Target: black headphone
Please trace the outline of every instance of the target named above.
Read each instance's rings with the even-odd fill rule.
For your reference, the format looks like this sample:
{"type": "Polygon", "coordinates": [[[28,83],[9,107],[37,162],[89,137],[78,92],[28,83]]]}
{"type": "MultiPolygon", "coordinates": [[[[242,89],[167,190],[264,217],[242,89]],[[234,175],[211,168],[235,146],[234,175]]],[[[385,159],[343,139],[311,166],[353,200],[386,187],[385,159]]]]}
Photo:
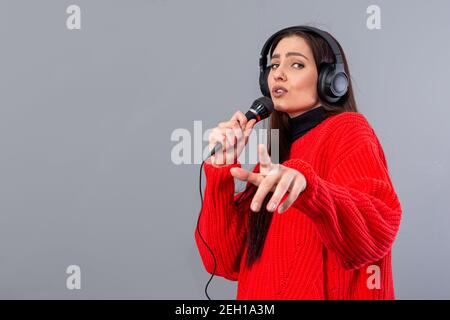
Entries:
{"type": "Polygon", "coordinates": [[[282,33],[292,31],[301,31],[316,34],[323,38],[331,48],[335,57],[335,63],[322,63],[319,67],[319,74],[317,88],[320,98],[330,103],[334,103],[338,102],[340,98],[348,92],[349,79],[345,71],[342,55],[338,44],[334,38],[326,32],[316,28],[308,26],[293,26],[281,30],[272,35],[266,42],[261,50],[259,62],[260,70],[259,82],[261,91],[263,95],[270,98],[271,97],[268,85],[268,76],[270,69],[267,65],[267,57],[275,38],[282,33]]]}

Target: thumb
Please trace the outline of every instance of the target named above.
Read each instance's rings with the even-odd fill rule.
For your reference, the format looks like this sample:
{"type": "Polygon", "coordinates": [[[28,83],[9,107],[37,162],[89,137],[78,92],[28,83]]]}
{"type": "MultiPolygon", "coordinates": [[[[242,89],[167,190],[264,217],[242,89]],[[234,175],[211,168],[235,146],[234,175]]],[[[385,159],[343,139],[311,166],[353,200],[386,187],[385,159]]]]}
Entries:
{"type": "Polygon", "coordinates": [[[230,169],[230,172],[232,176],[242,181],[247,181],[257,186],[260,184],[263,178],[260,174],[254,173],[241,168],[237,168],[235,167],[230,169]]]}
{"type": "Polygon", "coordinates": [[[230,169],[230,172],[233,177],[238,179],[242,181],[247,181],[249,177],[249,172],[246,170],[241,168],[237,168],[235,167],[230,169]]]}

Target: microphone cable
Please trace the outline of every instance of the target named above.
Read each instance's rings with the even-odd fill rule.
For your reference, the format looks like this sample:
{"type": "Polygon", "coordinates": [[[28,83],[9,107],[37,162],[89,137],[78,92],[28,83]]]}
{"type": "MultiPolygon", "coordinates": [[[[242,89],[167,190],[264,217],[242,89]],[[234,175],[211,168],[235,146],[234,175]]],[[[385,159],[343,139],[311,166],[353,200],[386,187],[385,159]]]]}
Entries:
{"type": "MultiPolygon", "coordinates": [[[[205,294],[208,299],[208,300],[212,300],[208,294],[207,290],[210,283],[215,275],[215,273],[217,265],[217,261],[215,256],[212,250],[207,243],[201,234],[199,226],[200,222],[200,218],[203,210],[203,203],[202,182],[202,171],[206,160],[203,160],[201,166],[200,165],[199,180],[199,190],[201,202],[201,206],[197,222],[197,228],[196,228],[200,238],[207,248],[211,254],[213,258],[214,265],[212,274],[205,287],[205,294]]],[[[241,192],[241,193],[238,197],[234,202],[235,204],[240,202],[241,198],[245,195],[245,190],[241,192]]]]}
{"type": "Polygon", "coordinates": [[[204,164],[206,160],[203,160],[201,166],[200,165],[199,184],[199,190],[201,202],[201,206],[197,222],[197,231],[201,240],[202,240],[205,245],[211,254],[213,258],[214,264],[213,271],[211,276],[205,287],[205,294],[209,301],[211,299],[208,294],[207,290],[209,285],[215,274],[216,268],[216,258],[213,252],[206,242],[201,234],[199,226],[199,223],[203,208],[203,203],[202,182],[202,172],[204,164]]]}

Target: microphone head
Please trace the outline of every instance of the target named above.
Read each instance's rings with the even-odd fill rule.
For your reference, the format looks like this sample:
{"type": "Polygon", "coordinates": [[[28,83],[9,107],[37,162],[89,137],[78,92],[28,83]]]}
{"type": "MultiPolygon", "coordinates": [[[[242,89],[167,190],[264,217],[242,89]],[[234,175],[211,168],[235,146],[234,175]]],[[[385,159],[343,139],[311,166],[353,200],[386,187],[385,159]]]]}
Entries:
{"type": "Polygon", "coordinates": [[[272,100],[268,97],[263,96],[255,100],[249,110],[245,115],[246,116],[248,120],[255,119],[257,120],[257,122],[266,118],[270,116],[274,109],[274,106],[272,100]]]}

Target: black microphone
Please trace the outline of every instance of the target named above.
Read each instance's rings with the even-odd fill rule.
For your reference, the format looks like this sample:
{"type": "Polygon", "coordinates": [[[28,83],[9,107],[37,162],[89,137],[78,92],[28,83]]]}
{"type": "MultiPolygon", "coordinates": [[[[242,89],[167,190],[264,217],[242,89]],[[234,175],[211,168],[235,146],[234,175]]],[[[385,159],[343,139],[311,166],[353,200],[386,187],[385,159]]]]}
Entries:
{"type": "MultiPolygon", "coordinates": [[[[274,109],[273,101],[269,98],[264,96],[255,100],[249,110],[245,114],[248,121],[254,119],[258,122],[270,116],[274,109]]],[[[222,143],[218,142],[210,153],[209,158],[222,148],[222,143]]]]}

